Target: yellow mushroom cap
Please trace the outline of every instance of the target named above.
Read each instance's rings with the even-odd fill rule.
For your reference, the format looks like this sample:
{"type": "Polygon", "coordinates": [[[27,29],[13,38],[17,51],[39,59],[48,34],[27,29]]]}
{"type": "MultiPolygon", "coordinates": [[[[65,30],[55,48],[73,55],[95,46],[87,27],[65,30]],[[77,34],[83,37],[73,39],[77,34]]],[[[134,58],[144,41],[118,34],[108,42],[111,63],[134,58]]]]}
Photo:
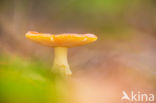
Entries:
{"type": "Polygon", "coordinates": [[[74,34],[68,33],[64,34],[52,35],[54,34],[49,34],[34,32],[27,32],[26,34],[26,38],[30,39],[31,40],[40,44],[41,44],[52,47],[67,47],[69,48],[79,46],[88,44],[93,42],[97,40],[97,36],[93,34],[74,34]]]}

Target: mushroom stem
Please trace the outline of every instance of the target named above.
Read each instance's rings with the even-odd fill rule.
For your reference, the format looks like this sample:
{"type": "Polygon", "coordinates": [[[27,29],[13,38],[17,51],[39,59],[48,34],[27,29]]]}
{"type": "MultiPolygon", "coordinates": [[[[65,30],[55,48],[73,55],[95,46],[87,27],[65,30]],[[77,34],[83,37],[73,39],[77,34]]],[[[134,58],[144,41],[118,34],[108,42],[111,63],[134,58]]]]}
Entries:
{"type": "Polygon", "coordinates": [[[65,47],[55,47],[54,50],[54,56],[53,69],[54,71],[58,71],[67,75],[71,75],[72,73],[69,66],[67,56],[67,48],[65,47]]]}

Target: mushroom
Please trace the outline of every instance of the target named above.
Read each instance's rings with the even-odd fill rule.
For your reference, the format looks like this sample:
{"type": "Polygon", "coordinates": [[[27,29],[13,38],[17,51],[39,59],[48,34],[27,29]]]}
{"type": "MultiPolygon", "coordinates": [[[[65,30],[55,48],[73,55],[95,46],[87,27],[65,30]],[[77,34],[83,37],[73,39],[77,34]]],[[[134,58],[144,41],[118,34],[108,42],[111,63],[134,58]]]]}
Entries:
{"type": "Polygon", "coordinates": [[[63,34],[54,35],[52,34],[48,34],[35,32],[29,31],[31,32],[27,32],[25,36],[29,39],[35,42],[46,46],[53,47],[54,49],[54,56],[53,67],[52,65],[53,70],[65,73],[67,75],[71,75],[72,73],[69,66],[67,58],[67,49],[70,48],[74,47],[88,44],[97,40],[97,36],[96,36],[93,34],[73,34],[69,33],[63,34]]]}

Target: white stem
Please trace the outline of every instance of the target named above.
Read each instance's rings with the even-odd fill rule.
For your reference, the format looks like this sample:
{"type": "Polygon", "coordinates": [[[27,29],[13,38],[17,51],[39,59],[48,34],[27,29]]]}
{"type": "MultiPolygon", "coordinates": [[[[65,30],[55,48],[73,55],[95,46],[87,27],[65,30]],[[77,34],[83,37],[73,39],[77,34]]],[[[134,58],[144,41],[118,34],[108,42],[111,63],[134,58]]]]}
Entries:
{"type": "Polygon", "coordinates": [[[63,47],[55,47],[54,50],[54,56],[53,69],[56,71],[62,72],[66,74],[67,75],[71,75],[72,73],[69,66],[67,56],[67,48],[63,47]]]}

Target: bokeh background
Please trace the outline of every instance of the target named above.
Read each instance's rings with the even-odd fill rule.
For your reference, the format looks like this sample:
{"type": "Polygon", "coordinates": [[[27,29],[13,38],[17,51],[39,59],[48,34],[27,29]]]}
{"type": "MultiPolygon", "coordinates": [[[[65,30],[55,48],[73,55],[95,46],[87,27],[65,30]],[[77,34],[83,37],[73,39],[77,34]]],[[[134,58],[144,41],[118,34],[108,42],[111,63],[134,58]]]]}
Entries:
{"type": "Polygon", "coordinates": [[[122,91],[124,90],[130,93],[131,91],[145,93],[156,93],[156,0],[0,0],[0,103],[50,103],[48,102],[56,103],[61,102],[62,98],[68,99],[70,102],[79,103],[123,103],[129,101],[121,101],[122,91]],[[37,44],[33,43],[25,38],[25,33],[28,31],[37,31],[39,32],[56,34],[63,33],[92,33],[98,35],[98,40],[94,43],[84,46],[69,49],[69,62],[73,72],[73,74],[67,84],[65,80],[54,74],[48,74],[51,68],[53,57],[53,49],[48,47],[44,47],[37,44]],[[66,93],[68,93],[69,97],[66,93]]]}

